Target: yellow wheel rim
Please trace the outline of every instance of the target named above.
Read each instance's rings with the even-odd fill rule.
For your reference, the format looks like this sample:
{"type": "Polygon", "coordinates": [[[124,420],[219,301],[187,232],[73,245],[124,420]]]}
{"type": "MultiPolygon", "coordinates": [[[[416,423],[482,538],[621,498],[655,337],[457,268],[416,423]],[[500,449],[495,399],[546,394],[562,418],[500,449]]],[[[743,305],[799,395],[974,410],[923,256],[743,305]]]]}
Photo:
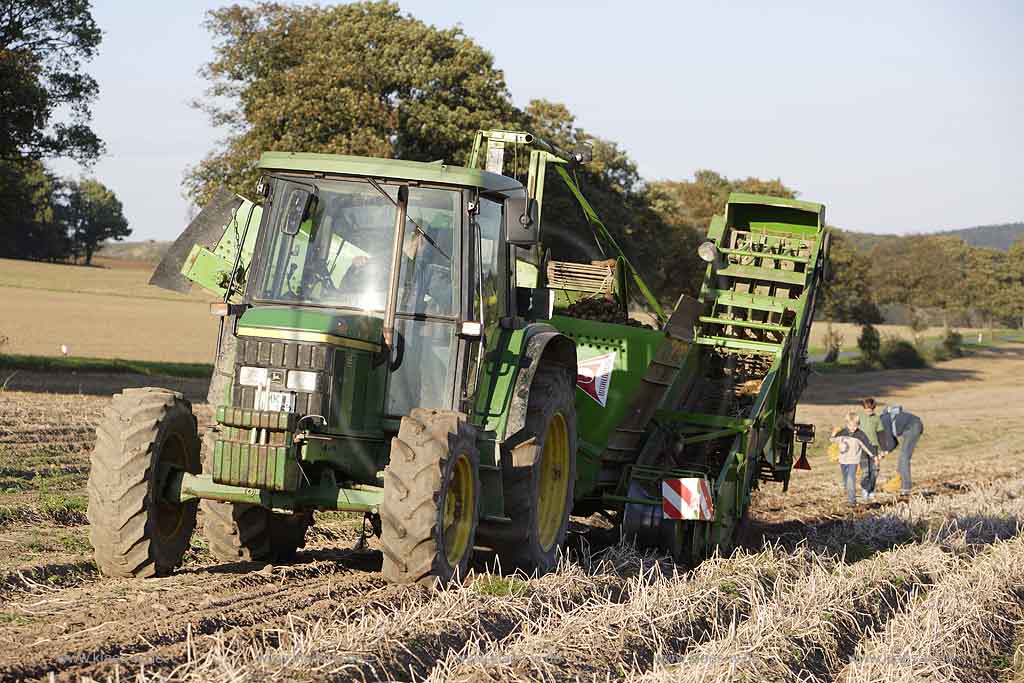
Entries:
{"type": "Polygon", "coordinates": [[[445,494],[443,510],[443,539],[446,558],[450,566],[457,566],[468,552],[470,544],[470,536],[473,523],[475,493],[472,467],[468,457],[464,454],[459,454],[456,458],[448,488],[445,494]]]}
{"type": "Polygon", "coordinates": [[[569,436],[565,417],[560,413],[556,413],[547,426],[541,458],[538,491],[538,539],[543,551],[547,552],[554,546],[564,518],[567,502],[570,468],[569,436]]]}

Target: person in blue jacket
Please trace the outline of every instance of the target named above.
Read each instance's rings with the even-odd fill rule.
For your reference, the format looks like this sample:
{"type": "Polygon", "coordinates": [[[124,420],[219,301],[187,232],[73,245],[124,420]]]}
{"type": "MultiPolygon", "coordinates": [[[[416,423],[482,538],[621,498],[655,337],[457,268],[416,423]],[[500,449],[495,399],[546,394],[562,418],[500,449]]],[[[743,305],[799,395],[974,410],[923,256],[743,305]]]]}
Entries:
{"type": "Polygon", "coordinates": [[[894,445],[899,444],[898,470],[900,478],[900,489],[899,496],[904,497],[909,496],[912,487],[911,472],[911,459],[917,444],[924,431],[923,422],[921,418],[905,410],[900,405],[889,405],[883,412],[881,418],[883,430],[887,432],[886,440],[890,434],[894,439],[894,445]]]}

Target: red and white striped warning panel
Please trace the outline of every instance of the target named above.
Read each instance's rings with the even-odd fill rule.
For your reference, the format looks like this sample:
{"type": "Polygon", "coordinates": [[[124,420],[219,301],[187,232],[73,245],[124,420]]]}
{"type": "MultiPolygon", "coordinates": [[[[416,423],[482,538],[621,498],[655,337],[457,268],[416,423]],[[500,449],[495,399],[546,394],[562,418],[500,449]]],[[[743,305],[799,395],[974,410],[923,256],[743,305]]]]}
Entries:
{"type": "Polygon", "coordinates": [[[707,479],[699,477],[692,478],[668,479],[662,481],[663,507],[663,517],[667,519],[677,519],[707,521],[712,521],[714,517],[714,508],[710,485],[707,479]]]}

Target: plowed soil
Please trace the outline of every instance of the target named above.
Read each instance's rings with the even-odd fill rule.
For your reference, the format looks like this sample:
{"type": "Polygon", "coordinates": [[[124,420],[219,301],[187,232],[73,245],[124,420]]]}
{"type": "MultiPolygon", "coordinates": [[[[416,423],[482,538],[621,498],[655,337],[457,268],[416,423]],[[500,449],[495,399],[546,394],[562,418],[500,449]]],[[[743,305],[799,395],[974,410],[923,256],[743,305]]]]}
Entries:
{"type": "MultiPolygon", "coordinates": [[[[76,393],[44,393],[62,380],[39,377],[37,390],[0,391],[0,680],[114,678],[213,680],[750,680],[828,681],[1011,680],[1019,676],[1024,615],[1024,540],[1024,448],[1019,435],[1024,433],[1024,345],[1007,345],[924,370],[812,376],[799,418],[815,423],[822,437],[861,396],[901,404],[925,420],[925,434],[914,457],[915,494],[908,504],[884,494],[873,504],[849,510],[839,491],[836,469],[824,456],[823,438],[811,449],[812,472],[796,472],[788,494],[772,484],[757,493],[744,548],[730,558],[713,559],[689,572],[622,546],[602,544],[580,519],[567,563],[552,576],[521,580],[477,574],[462,588],[441,593],[386,585],[379,574],[380,554],[372,547],[358,547],[360,519],[339,514],[321,514],[296,562],[280,566],[217,562],[197,533],[183,569],[171,577],[142,581],[102,579],[91,561],[84,515],[84,485],[93,426],[122,376],[76,377],[76,393]]],[[[883,464],[883,479],[895,472],[894,462],[883,464]]],[[[204,394],[200,385],[187,390],[196,400],[204,394]]],[[[210,412],[197,403],[201,423],[210,412]]]]}

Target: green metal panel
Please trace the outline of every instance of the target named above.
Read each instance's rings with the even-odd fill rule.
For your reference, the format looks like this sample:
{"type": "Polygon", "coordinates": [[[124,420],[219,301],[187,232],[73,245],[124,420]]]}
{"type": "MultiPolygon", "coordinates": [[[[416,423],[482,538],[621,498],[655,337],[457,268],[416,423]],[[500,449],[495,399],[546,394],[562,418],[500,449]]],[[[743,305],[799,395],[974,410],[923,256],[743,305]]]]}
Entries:
{"type": "Polygon", "coordinates": [[[701,322],[726,326],[733,326],[784,333],[789,331],[790,327],[786,326],[743,320],[706,316],[702,316],[697,319],[701,322]]]}
{"type": "Polygon", "coordinates": [[[793,271],[789,271],[752,266],[732,265],[717,271],[718,276],[755,279],[763,281],[793,284],[803,284],[806,278],[806,274],[793,271]]]}
{"type": "Polygon", "coordinates": [[[242,252],[239,264],[242,280],[247,276],[262,214],[262,207],[248,200],[244,199],[226,226],[218,243],[212,252],[199,244],[193,246],[181,269],[182,275],[217,296],[223,296],[229,281],[229,274],[235,263],[239,248],[242,252]]]}
{"type": "Polygon", "coordinates": [[[296,491],[299,483],[299,469],[293,445],[274,446],[253,444],[231,439],[216,439],[212,461],[212,476],[214,482],[224,484],[265,489],[273,491],[296,491]]]}
{"type": "Polygon", "coordinates": [[[775,297],[738,292],[734,292],[730,290],[710,289],[704,291],[703,299],[705,302],[714,301],[720,305],[729,306],[736,306],[769,312],[782,313],[788,310],[795,310],[797,302],[790,300],[781,300],[775,297]]]}
{"type": "Polygon", "coordinates": [[[729,194],[728,203],[733,204],[752,204],[764,206],[776,206],[793,208],[816,214],[820,214],[824,209],[824,205],[819,203],[811,202],[800,200],[753,194],[733,192],[729,194]]]}
{"type": "Polygon", "coordinates": [[[634,395],[657,350],[665,340],[665,333],[644,328],[571,318],[555,315],[551,323],[576,343],[578,365],[599,357],[614,354],[614,364],[607,390],[606,404],[602,406],[599,401],[578,387],[576,393],[577,422],[579,437],[591,445],[603,450],[611,433],[623,418],[630,406],[634,395]]]}
{"type": "Polygon", "coordinates": [[[349,311],[269,305],[261,305],[247,309],[238,320],[239,327],[249,327],[270,330],[295,330],[345,338],[380,345],[382,338],[383,320],[379,315],[349,311]]]}
{"type": "Polygon", "coordinates": [[[413,161],[327,154],[287,152],[264,152],[261,157],[257,167],[265,171],[279,170],[413,180],[423,182],[473,187],[478,187],[487,191],[508,195],[523,192],[523,186],[515,179],[489,172],[436,162],[429,163],[413,161]]]}

